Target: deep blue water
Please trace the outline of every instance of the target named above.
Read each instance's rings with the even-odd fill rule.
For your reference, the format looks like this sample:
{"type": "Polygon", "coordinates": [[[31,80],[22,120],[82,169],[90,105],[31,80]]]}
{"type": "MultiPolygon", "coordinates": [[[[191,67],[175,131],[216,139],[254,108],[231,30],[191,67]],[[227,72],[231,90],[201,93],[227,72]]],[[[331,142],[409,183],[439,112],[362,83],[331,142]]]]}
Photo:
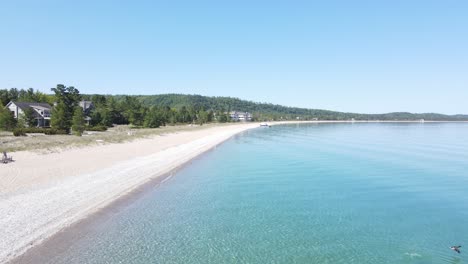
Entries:
{"type": "Polygon", "coordinates": [[[69,249],[50,259],[50,263],[358,263],[468,263],[468,124],[430,123],[420,124],[349,124],[287,125],[255,129],[237,136],[197,159],[156,188],[147,192],[89,233],[73,242],[69,249]],[[462,244],[462,254],[457,254],[448,248],[455,244],[462,244]]]}

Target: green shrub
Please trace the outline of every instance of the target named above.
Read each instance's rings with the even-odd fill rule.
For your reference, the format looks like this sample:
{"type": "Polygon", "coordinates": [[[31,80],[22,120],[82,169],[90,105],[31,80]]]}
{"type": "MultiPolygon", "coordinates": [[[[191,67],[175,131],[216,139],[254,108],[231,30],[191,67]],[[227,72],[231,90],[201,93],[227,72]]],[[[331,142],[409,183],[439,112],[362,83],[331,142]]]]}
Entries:
{"type": "Polygon", "coordinates": [[[52,129],[43,129],[43,133],[45,133],[47,135],[66,135],[68,134],[67,131],[58,129],[50,128],[52,129]]]}
{"type": "Polygon", "coordinates": [[[47,135],[55,135],[62,134],[60,135],[65,135],[69,134],[64,130],[62,130],[51,128],[42,128],[31,127],[27,128],[18,128],[13,130],[13,135],[16,136],[26,136],[26,133],[43,133],[47,135]]]}
{"type": "Polygon", "coordinates": [[[26,134],[23,129],[14,129],[13,131],[13,135],[16,137],[21,136],[26,136],[26,134]]]}
{"type": "Polygon", "coordinates": [[[87,131],[106,131],[107,129],[107,127],[106,126],[98,125],[99,126],[87,127],[84,129],[87,131]]]}

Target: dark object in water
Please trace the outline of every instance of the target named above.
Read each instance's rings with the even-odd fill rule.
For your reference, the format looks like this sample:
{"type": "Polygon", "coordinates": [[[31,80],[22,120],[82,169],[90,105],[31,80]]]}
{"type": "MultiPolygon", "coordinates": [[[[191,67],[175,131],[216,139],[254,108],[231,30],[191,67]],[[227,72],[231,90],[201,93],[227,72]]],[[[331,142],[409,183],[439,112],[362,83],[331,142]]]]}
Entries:
{"type": "Polygon", "coordinates": [[[461,246],[452,246],[449,248],[460,254],[461,252],[459,248],[461,248],[461,246]]]}

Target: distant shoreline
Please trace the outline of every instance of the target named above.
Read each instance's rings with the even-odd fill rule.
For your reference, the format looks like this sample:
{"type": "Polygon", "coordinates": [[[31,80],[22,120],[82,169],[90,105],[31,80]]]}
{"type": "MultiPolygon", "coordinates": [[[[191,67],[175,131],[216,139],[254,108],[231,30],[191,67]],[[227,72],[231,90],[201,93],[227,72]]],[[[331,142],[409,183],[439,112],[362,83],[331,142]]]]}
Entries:
{"type": "MultiPolygon", "coordinates": [[[[14,137],[12,133],[4,132],[0,133],[0,137],[2,144],[0,151],[14,152],[23,151],[38,151],[46,153],[55,152],[61,152],[70,148],[78,148],[96,145],[103,145],[133,141],[166,134],[205,129],[213,127],[218,127],[253,124],[262,122],[231,122],[227,123],[209,123],[202,126],[198,125],[184,125],[166,126],[158,128],[148,129],[135,129],[128,126],[118,126],[111,128],[105,132],[86,131],[82,137],[63,135],[44,136],[40,134],[33,135],[25,137],[14,137]]],[[[335,123],[468,123],[468,121],[426,121],[422,122],[418,120],[348,120],[294,120],[290,121],[266,121],[266,123],[274,124],[301,123],[314,123],[318,124],[335,123]]]]}

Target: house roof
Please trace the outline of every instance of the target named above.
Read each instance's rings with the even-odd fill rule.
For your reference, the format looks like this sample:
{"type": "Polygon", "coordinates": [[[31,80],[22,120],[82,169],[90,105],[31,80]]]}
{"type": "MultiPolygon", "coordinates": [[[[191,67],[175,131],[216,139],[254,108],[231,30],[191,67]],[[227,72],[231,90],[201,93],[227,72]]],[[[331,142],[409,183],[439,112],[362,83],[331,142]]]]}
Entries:
{"type": "Polygon", "coordinates": [[[92,101],[84,101],[84,100],[79,102],[79,106],[82,108],[85,115],[90,115],[91,110],[94,108],[94,105],[92,101]]]}
{"type": "Polygon", "coordinates": [[[23,110],[31,107],[36,108],[42,109],[46,109],[50,110],[51,108],[51,107],[48,103],[44,103],[26,102],[16,102],[12,101],[9,103],[13,103],[21,109],[23,110]]]}
{"type": "Polygon", "coordinates": [[[92,101],[83,101],[85,100],[81,101],[80,100],[79,105],[85,110],[93,106],[93,105],[92,101]]]}

